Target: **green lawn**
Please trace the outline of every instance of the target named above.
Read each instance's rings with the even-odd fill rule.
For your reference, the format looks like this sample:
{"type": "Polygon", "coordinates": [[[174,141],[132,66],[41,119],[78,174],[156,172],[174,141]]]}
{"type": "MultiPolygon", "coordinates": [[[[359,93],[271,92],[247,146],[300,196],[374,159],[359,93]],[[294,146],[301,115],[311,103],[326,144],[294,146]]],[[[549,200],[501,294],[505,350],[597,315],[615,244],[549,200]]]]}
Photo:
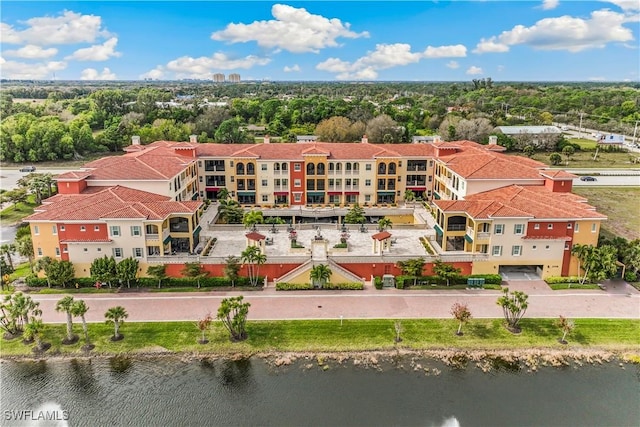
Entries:
{"type": "Polygon", "coordinates": [[[608,216],[608,220],[603,222],[602,227],[604,236],[609,236],[612,234],[623,237],[629,240],[640,239],[640,203],[640,188],[636,187],[597,187],[585,186],[583,187],[574,187],[573,192],[587,198],[588,203],[596,207],[598,212],[602,213],[608,216]]]}
{"type": "Polygon", "coordinates": [[[569,289],[573,290],[580,289],[585,289],[590,290],[597,289],[601,289],[597,284],[593,284],[587,283],[583,284],[575,283],[556,283],[547,285],[553,290],[565,290],[569,289]]]}
{"type": "Polygon", "coordinates": [[[31,274],[30,266],[28,262],[17,265],[14,265],[14,271],[10,276],[10,281],[13,281],[21,277],[25,277],[31,274]]]}
{"type": "Polygon", "coordinates": [[[0,222],[4,225],[10,225],[18,223],[25,217],[29,215],[33,214],[35,206],[37,206],[35,202],[35,196],[29,195],[26,203],[21,203],[17,205],[10,206],[1,211],[0,212],[0,222]]]}
{"type": "MultiPolygon", "coordinates": [[[[398,348],[394,342],[394,319],[379,320],[344,320],[341,326],[340,320],[279,321],[256,321],[248,323],[248,339],[241,343],[231,343],[221,323],[216,323],[206,335],[211,342],[202,346],[196,342],[200,336],[194,322],[126,323],[120,328],[126,339],[112,343],[109,338],[113,333],[113,327],[103,324],[89,324],[89,332],[95,346],[94,354],[146,353],[167,351],[249,355],[259,352],[349,351],[386,350],[398,348]]],[[[400,347],[413,350],[451,348],[466,349],[557,348],[575,348],[594,347],[623,350],[637,348],[640,344],[640,320],[575,319],[576,328],[567,338],[568,346],[561,345],[556,340],[562,335],[555,325],[555,319],[525,319],[521,322],[522,334],[514,335],[507,331],[501,319],[485,319],[473,320],[463,328],[464,336],[456,336],[457,323],[453,320],[421,319],[408,319],[400,321],[403,329],[400,347]]],[[[47,354],[81,355],[82,341],[70,346],[62,346],[61,341],[65,333],[65,325],[46,325],[43,340],[53,345],[47,354]]],[[[30,355],[32,345],[25,345],[18,338],[10,341],[2,341],[1,356],[20,355],[30,355]]],[[[81,325],[74,324],[74,332],[81,335],[81,325]]]]}

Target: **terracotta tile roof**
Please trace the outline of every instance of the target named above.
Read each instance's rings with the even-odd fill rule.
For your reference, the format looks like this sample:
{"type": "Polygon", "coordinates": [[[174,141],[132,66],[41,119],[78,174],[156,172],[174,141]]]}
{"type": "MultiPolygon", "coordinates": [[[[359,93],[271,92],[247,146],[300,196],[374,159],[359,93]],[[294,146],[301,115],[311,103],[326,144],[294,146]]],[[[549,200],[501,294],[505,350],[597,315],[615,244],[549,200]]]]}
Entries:
{"type": "Polygon", "coordinates": [[[54,200],[38,207],[35,213],[24,219],[28,221],[93,221],[120,218],[129,218],[159,220],[164,219],[171,213],[194,213],[203,202],[195,201],[176,202],[165,196],[119,186],[114,187],[97,187],[101,190],[90,187],[91,191],[70,195],[62,195],[54,200]]]}
{"type": "MultiPolygon", "coordinates": [[[[513,185],[467,196],[467,201],[492,201],[501,203],[508,207],[527,213],[533,218],[544,219],[582,219],[586,218],[601,219],[606,219],[606,216],[595,211],[593,207],[583,202],[583,199],[572,196],[567,193],[558,193],[552,192],[543,187],[513,185]]],[[[496,212],[495,215],[508,216],[505,212],[496,212]]]]}
{"type": "Polygon", "coordinates": [[[254,231],[246,234],[244,235],[250,240],[255,241],[259,241],[264,240],[266,236],[254,231]]]}
{"type": "Polygon", "coordinates": [[[371,238],[379,241],[384,240],[390,237],[391,237],[391,233],[390,233],[386,231],[383,231],[370,236],[373,237],[371,238]]]}
{"type": "Polygon", "coordinates": [[[82,243],[107,243],[113,241],[110,239],[84,239],[74,238],[72,239],[64,239],[60,240],[60,243],[77,243],[75,242],[82,243]]]}
{"type": "Polygon", "coordinates": [[[561,240],[568,241],[572,240],[572,238],[568,236],[524,236],[521,238],[529,240],[561,240]]]}
{"type": "Polygon", "coordinates": [[[449,168],[457,174],[468,180],[477,179],[541,179],[540,173],[539,169],[546,167],[546,165],[540,162],[519,156],[513,156],[492,152],[467,144],[462,151],[446,156],[441,156],[439,159],[449,168]]]}
{"type": "Polygon", "coordinates": [[[148,146],[145,150],[125,154],[121,156],[111,156],[96,160],[83,166],[90,173],[89,180],[165,180],[173,177],[186,168],[189,163],[195,161],[195,159],[176,154],[175,148],[184,147],[186,143],[172,143],[161,141],[148,146]]]}
{"type": "Polygon", "coordinates": [[[543,176],[551,178],[551,179],[572,180],[578,176],[563,170],[557,170],[547,169],[539,172],[543,176]]]}
{"type": "Polygon", "coordinates": [[[55,179],[59,181],[77,181],[88,177],[91,176],[92,172],[90,171],[72,171],[60,174],[59,174],[55,176],[55,179]]]}

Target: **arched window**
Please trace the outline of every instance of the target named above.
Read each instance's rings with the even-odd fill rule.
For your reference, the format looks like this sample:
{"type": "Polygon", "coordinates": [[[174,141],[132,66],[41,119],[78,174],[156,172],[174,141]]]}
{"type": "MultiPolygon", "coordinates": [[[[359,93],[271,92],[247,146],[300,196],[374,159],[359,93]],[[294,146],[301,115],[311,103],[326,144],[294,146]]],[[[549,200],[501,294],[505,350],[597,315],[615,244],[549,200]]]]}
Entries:
{"type": "Polygon", "coordinates": [[[358,171],[359,169],[359,165],[358,163],[354,163],[353,165],[353,169],[354,171],[358,171]]]}
{"type": "Polygon", "coordinates": [[[345,170],[348,172],[350,172],[352,168],[352,164],[348,162],[346,164],[345,170]]]}
{"type": "Polygon", "coordinates": [[[330,162],[329,165],[329,171],[332,172],[335,170],[335,164],[332,162],[330,162]]]}
{"type": "Polygon", "coordinates": [[[274,171],[280,171],[280,165],[279,163],[275,163],[274,166],[274,171]]]}
{"type": "Polygon", "coordinates": [[[307,175],[315,175],[315,165],[312,163],[308,163],[307,166],[307,175]]]}
{"type": "Polygon", "coordinates": [[[386,164],[384,163],[380,163],[378,173],[381,174],[386,174],[386,164]]]}
{"type": "Polygon", "coordinates": [[[392,161],[389,165],[388,173],[391,174],[395,174],[396,172],[396,164],[393,162],[392,161]]]}
{"type": "Polygon", "coordinates": [[[255,167],[253,163],[248,163],[247,166],[247,175],[254,175],[255,173],[255,167]]]}
{"type": "Polygon", "coordinates": [[[342,169],[342,164],[340,163],[336,163],[336,172],[340,172],[342,169]]]}
{"type": "Polygon", "coordinates": [[[325,165],[321,163],[317,165],[317,175],[324,175],[325,173],[325,165]]]}
{"type": "Polygon", "coordinates": [[[243,175],[245,174],[244,169],[244,164],[242,163],[237,163],[236,168],[236,174],[239,175],[243,175]]]}
{"type": "Polygon", "coordinates": [[[281,170],[283,171],[287,171],[288,169],[287,163],[282,163],[281,166],[281,170]]]}

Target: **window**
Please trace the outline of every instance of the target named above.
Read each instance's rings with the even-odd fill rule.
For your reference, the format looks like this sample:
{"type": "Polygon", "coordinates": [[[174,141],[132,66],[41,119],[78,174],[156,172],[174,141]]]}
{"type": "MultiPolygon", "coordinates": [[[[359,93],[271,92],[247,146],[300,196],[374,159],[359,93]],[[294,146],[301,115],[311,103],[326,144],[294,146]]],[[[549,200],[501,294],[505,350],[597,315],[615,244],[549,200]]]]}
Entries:
{"type": "Polygon", "coordinates": [[[492,255],[495,256],[501,256],[502,252],[502,246],[492,246],[492,255]]]}
{"type": "Polygon", "coordinates": [[[572,224],[571,223],[567,223],[567,229],[571,229],[572,228],[572,224]]]}
{"type": "Polygon", "coordinates": [[[120,236],[120,226],[110,226],[110,235],[115,237],[116,236],[120,236]]]}
{"type": "Polygon", "coordinates": [[[41,248],[37,248],[37,252],[38,256],[42,256],[43,254],[43,253],[41,248]]]}
{"type": "Polygon", "coordinates": [[[371,195],[367,194],[366,196],[365,194],[365,202],[369,202],[371,199],[371,195]]]}
{"type": "Polygon", "coordinates": [[[88,248],[84,247],[86,248],[83,248],[84,253],[85,252],[88,252],[88,248]]]}
{"type": "Polygon", "coordinates": [[[263,164],[265,163],[261,164],[261,170],[263,171],[267,171],[267,164],[263,164]]]}
{"type": "Polygon", "coordinates": [[[33,228],[33,231],[35,235],[39,235],[39,226],[35,225],[33,228]]]}
{"type": "Polygon", "coordinates": [[[539,230],[540,229],[540,225],[541,224],[538,223],[534,224],[534,228],[535,230],[539,230]]]}
{"type": "Polygon", "coordinates": [[[97,250],[97,252],[102,252],[102,248],[100,247],[98,247],[97,250]]]}
{"type": "Polygon", "coordinates": [[[122,258],[123,254],[122,253],[122,248],[113,248],[113,256],[116,258],[122,258]]]}
{"type": "Polygon", "coordinates": [[[499,234],[503,234],[504,230],[504,224],[495,224],[494,229],[494,234],[501,235],[499,234]]]}
{"type": "Polygon", "coordinates": [[[591,227],[591,232],[594,233],[597,231],[597,224],[595,223],[593,223],[591,227]]]}
{"type": "Polygon", "coordinates": [[[522,235],[524,232],[524,224],[515,224],[514,227],[514,234],[518,235],[522,235]]]}
{"type": "Polygon", "coordinates": [[[261,196],[262,198],[262,202],[268,202],[268,195],[263,195],[261,196]]]}
{"type": "Polygon", "coordinates": [[[308,163],[310,164],[307,164],[306,174],[309,175],[315,175],[315,165],[312,163],[308,163]]]}
{"type": "Polygon", "coordinates": [[[59,258],[60,254],[60,250],[58,246],[57,248],[56,246],[55,251],[56,256],[58,256],[59,258]]]}
{"type": "Polygon", "coordinates": [[[570,248],[570,244],[569,242],[565,242],[564,250],[569,250],[570,248]]]}
{"type": "Polygon", "coordinates": [[[294,182],[294,186],[297,187],[301,187],[301,180],[299,179],[295,179],[294,182]]]}
{"type": "Polygon", "coordinates": [[[365,170],[367,171],[371,171],[372,167],[372,165],[370,164],[366,164],[365,166],[365,170]]]}
{"type": "Polygon", "coordinates": [[[522,246],[518,245],[514,245],[513,247],[512,245],[512,256],[520,256],[522,252],[522,246]]]}
{"type": "Polygon", "coordinates": [[[365,186],[371,186],[371,181],[370,179],[366,179],[365,182],[365,186]]]}
{"type": "Polygon", "coordinates": [[[133,248],[133,257],[136,258],[142,258],[143,256],[143,248],[133,248]]]}
{"type": "Polygon", "coordinates": [[[295,163],[294,166],[294,171],[298,171],[297,172],[301,171],[301,164],[299,163],[295,163]]]}
{"type": "Polygon", "coordinates": [[[58,226],[54,225],[52,227],[52,233],[53,235],[57,235],[57,227],[58,226]]]}
{"type": "Polygon", "coordinates": [[[579,232],[579,223],[576,223],[574,228],[574,232],[577,232],[575,233],[579,232]]]}
{"type": "Polygon", "coordinates": [[[65,231],[65,226],[63,225],[60,226],[60,231],[65,231]]]}
{"type": "Polygon", "coordinates": [[[296,202],[300,202],[301,200],[301,193],[294,193],[294,201],[296,202]]]}
{"type": "Polygon", "coordinates": [[[547,229],[551,230],[552,228],[553,230],[553,225],[554,224],[550,223],[547,225],[547,229]]]}
{"type": "Polygon", "coordinates": [[[288,170],[287,163],[282,163],[281,165],[281,169],[282,171],[286,171],[288,170]]]}
{"type": "Polygon", "coordinates": [[[139,226],[131,226],[131,236],[141,236],[141,227],[139,226]]]}
{"type": "Polygon", "coordinates": [[[100,231],[100,227],[97,225],[95,226],[94,227],[94,231],[96,232],[100,231]]]}
{"type": "Polygon", "coordinates": [[[68,248],[65,246],[63,249],[63,253],[68,253],[68,248]]]}
{"type": "Polygon", "coordinates": [[[549,250],[550,248],[549,244],[548,246],[547,244],[545,247],[546,250],[549,250]]]}
{"type": "Polygon", "coordinates": [[[86,231],[86,227],[84,226],[80,226],[80,230],[81,232],[85,232],[86,231]]]}
{"type": "Polygon", "coordinates": [[[261,183],[262,187],[267,187],[268,185],[268,180],[264,179],[260,181],[262,182],[261,183]]]}
{"type": "Polygon", "coordinates": [[[535,246],[534,244],[532,247],[532,250],[536,250],[537,248],[536,244],[535,246]]]}

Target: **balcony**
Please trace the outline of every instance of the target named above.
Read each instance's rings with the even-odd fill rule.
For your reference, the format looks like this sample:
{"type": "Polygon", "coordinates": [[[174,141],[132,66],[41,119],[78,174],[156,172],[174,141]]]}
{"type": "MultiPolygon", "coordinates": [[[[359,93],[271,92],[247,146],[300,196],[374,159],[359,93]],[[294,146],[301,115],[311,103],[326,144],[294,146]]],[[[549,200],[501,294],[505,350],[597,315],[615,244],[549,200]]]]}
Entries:
{"type": "Polygon", "coordinates": [[[447,227],[447,231],[464,231],[466,227],[466,225],[464,224],[457,224],[453,223],[455,224],[448,224],[447,227]]]}
{"type": "Polygon", "coordinates": [[[486,240],[490,239],[490,232],[478,232],[476,236],[477,238],[477,240],[486,240]]]}

